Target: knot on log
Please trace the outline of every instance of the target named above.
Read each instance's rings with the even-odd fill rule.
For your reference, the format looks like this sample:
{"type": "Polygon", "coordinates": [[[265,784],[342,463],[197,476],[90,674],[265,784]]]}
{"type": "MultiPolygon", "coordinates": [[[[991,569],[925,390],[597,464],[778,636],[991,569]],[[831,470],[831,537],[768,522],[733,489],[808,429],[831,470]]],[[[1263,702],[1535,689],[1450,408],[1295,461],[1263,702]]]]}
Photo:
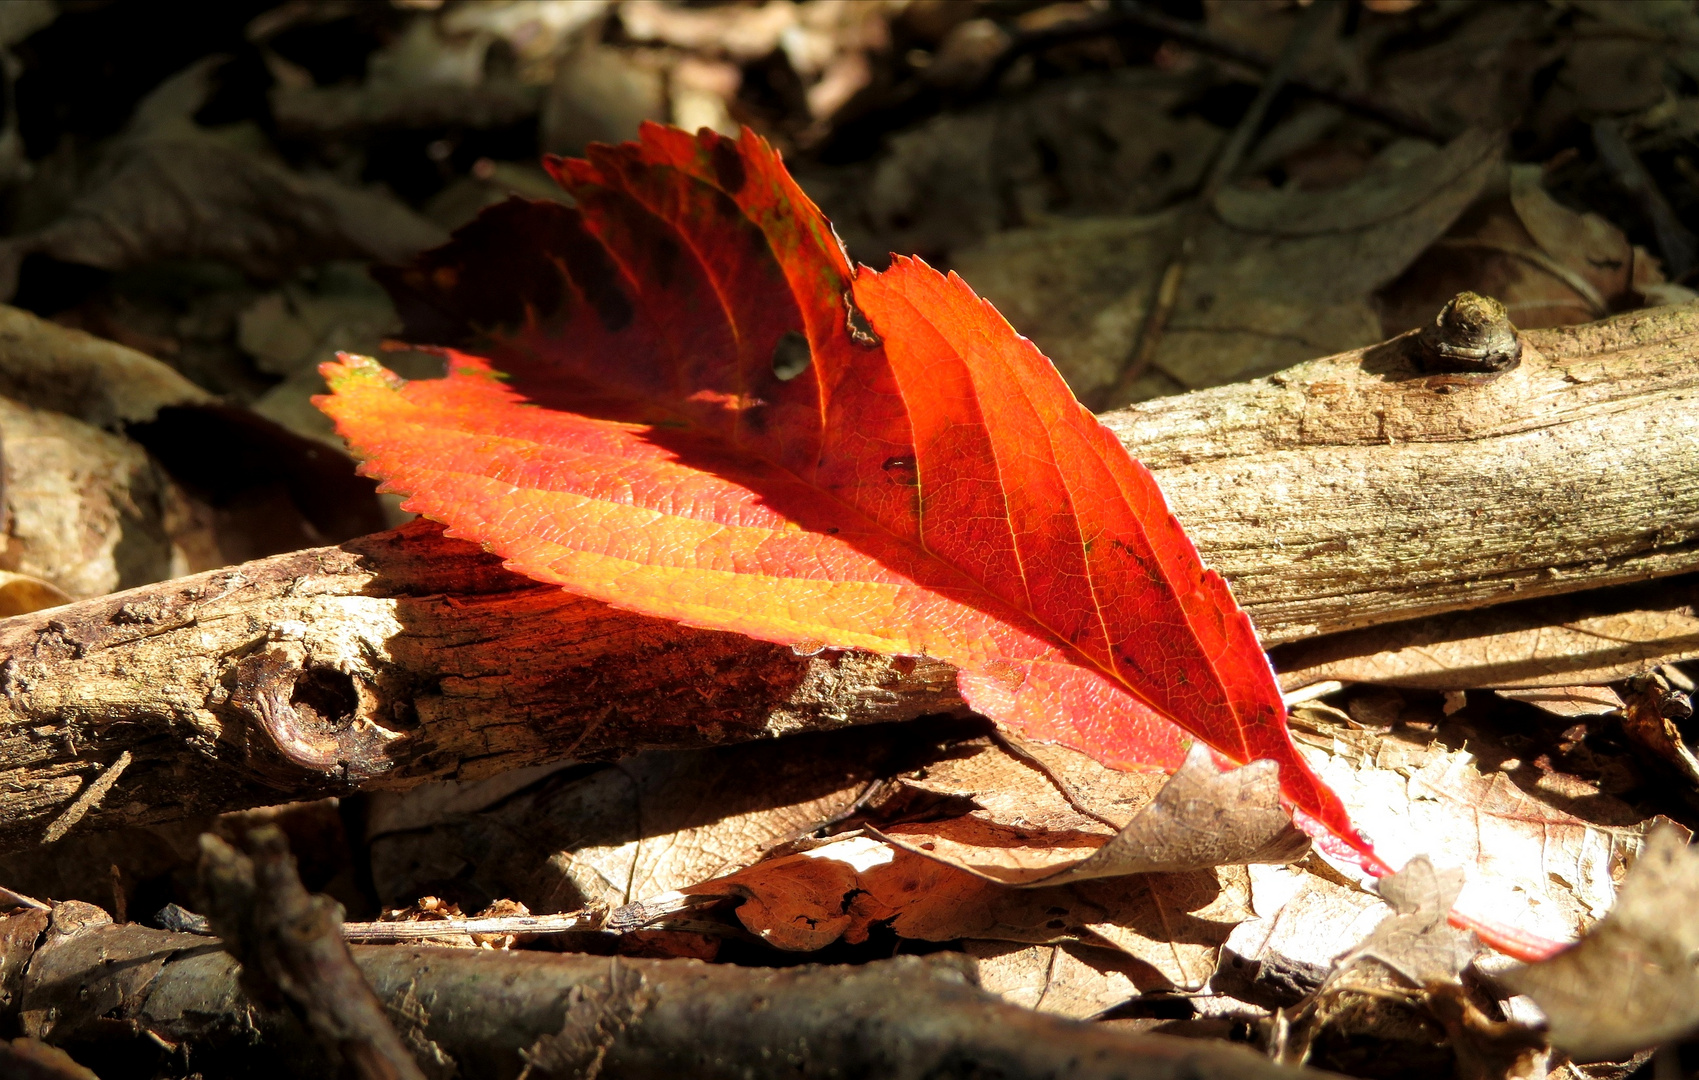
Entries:
{"type": "Polygon", "coordinates": [[[235,686],[227,702],[247,722],[249,763],[259,779],[287,790],[299,786],[299,770],[339,776],[353,784],[379,775],[393,768],[393,743],[404,735],[381,720],[377,696],[354,675],[329,665],[311,663],[302,648],[284,645],[246,656],[236,667],[235,686]]]}
{"type": "Polygon", "coordinates": [[[1468,291],[1458,294],[1441,309],[1433,323],[1423,328],[1419,338],[1423,366],[1431,372],[1502,372],[1518,366],[1523,347],[1502,302],[1468,291]]]}

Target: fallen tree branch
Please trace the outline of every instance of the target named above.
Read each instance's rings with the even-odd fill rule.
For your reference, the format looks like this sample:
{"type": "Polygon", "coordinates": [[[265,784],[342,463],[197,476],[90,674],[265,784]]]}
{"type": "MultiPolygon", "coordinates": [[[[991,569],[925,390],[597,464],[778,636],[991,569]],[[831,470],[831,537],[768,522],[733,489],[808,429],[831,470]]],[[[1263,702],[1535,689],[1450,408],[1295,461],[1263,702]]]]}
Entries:
{"type": "MultiPolygon", "coordinates": [[[[472,546],[422,524],[0,621],[0,851],[35,844],[74,805],[83,831],[435,779],[474,779],[517,766],[568,758],[607,758],[646,748],[711,744],[959,709],[952,670],[936,662],[833,652],[802,658],[786,648],[631,615],[518,577],[472,546]],[[84,798],[126,753],[131,761],[112,784],[84,798]]],[[[1152,470],[1208,563],[1226,575],[1270,646],[1318,634],[1699,570],[1699,304],[1632,313],[1603,323],[1526,334],[1522,365],[1500,375],[1425,375],[1416,363],[1413,336],[1304,364],[1266,379],[1153,401],[1102,418],[1152,470]]]]}
{"type": "MultiPolygon", "coordinates": [[[[1249,1050],[1168,1036],[1126,1034],[1009,1005],[980,990],[970,962],[963,956],[902,957],[855,967],[811,966],[776,969],[566,954],[394,946],[353,947],[353,956],[427,1074],[507,1078],[687,1076],[705,1078],[823,1077],[903,1080],[948,1074],[1063,1080],[1291,1080],[1316,1073],[1277,1066],[1249,1050]]],[[[18,997],[23,1032],[74,1052],[95,1050],[140,1065],[217,1075],[331,1075],[327,1065],[288,1014],[254,1012],[240,991],[235,963],[213,942],[194,936],[110,923],[48,938],[32,957],[18,997]]]]}
{"type": "Polygon", "coordinates": [[[252,1000],[273,1011],[287,1010],[305,1026],[338,1074],[366,1080],[425,1080],[416,1060],[386,1019],[383,1007],[357,968],[342,935],[342,908],[328,897],[309,894],[300,880],[283,831],[272,824],[247,832],[242,851],[209,832],[201,836],[200,888],[205,895],[210,923],[222,937],[228,953],[240,964],[240,985],[252,1000]]]}

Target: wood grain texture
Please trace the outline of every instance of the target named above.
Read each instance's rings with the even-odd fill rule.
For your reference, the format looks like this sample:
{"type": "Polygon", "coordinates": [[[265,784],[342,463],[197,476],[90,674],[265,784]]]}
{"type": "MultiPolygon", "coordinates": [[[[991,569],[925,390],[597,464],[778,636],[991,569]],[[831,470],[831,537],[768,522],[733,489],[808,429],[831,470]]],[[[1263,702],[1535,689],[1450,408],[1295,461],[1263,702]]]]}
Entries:
{"type": "Polygon", "coordinates": [[[1420,374],[1411,337],[1297,366],[1267,378],[1148,402],[1101,418],[1158,477],[1182,523],[1255,619],[1265,645],[1400,619],[1671,574],[1699,561],[1699,304],[1641,311],[1599,323],[1525,333],[1521,367],[1495,377],[1420,374]]]}
{"type": "MultiPolygon", "coordinates": [[[[517,577],[475,548],[422,523],[334,547],[305,550],[0,622],[0,851],[32,845],[128,750],[129,764],[75,826],[76,832],[435,779],[473,779],[540,761],[617,756],[644,748],[712,744],[960,709],[953,671],[942,664],[849,652],[800,657],[788,649],[624,613],[517,577]]],[[[1269,645],[1357,627],[1699,569],[1699,304],[1635,313],[1599,324],[1526,334],[1522,367],[1491,379],[1420,374],[1403,339],[1298,366],[1266,379],[1146,403],[1102,417],[1156,476],[1207,562],[1225,573],[1269,645]]]]}

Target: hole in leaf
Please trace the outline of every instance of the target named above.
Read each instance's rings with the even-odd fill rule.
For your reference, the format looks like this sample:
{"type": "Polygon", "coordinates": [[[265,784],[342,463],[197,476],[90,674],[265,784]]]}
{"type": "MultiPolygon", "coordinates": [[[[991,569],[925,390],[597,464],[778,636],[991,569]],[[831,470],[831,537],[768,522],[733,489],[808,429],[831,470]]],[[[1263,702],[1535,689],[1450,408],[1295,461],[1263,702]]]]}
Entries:
{"type": "Polygon", "coordinates": [[[772,369],[775,377],[782,381],[789,381],[803,373],[811,361],[811,353],[807,339],[802,333],[792,330],[781,336],[775,346],[772,358],[772,369]]]}

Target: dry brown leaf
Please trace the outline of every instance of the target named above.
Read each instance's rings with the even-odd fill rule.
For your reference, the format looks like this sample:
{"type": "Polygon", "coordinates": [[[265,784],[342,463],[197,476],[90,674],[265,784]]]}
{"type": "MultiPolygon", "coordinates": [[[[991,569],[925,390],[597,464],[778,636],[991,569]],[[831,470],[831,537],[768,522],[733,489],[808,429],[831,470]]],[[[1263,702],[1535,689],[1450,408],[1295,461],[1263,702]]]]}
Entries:
{"type": "Polygon", "coordinates": [[[877,776],[912,767],[914,758],[960,732],[958,726],[887,725],[707,750],[640,754],[613,765],[543,768],[462,788],[439,785],[380,798],[370,827],[373,877],[382,900],[403,904],[426,892],[472,890],[477,905],[499,895],[523,902],[533,911],[551,914],[603,903],[615,906],[684,888],[754,863],[772,847],[802,836],[849,811],[877,776]]]}
{"type": "Polygon", "coordinates": [[[852,836],[801,853],[770,860],[733,875],[681,890],[687,895],[740,897],[736,915],[745,927],[776,948],[812,952],[841,938],[852,943],[866,940],[874,924],[889,926],[899,937],[931,941],[973,938],[1019,942],[1108,944],[1149,966],[1174,987],[1197,988],[1212,975],[1220,944],[1236,923],[1248,915],[1248,878],[1243,867],[1092,881],[1047,888],[1011,889],[865,836],[852,836]]]}
{"type": "Polygon", "coordinates": [[[1633,285],[1635,253],[1624,233],[1596,212],[1578,212],[1558,202],[1545,189],[1540,165],[1516,164],[1509,167],[1509,199],[1518,219],[1541,250],[1574,272],[1607,302],[1627,295],[1633,285]]]}
{"type": "Polygon", "coordinates": [[[1481,948],[1472,934],[1449,927],[1447,917],[1462,888],[1464,875],[1457,869],[1436,870],[1425,856],[1417,856],[1396,873],[1379,880],[1379,893],[1395,910],[1365,939],[1352,949],[1338,962],[1341,972],[1354,963],[1371,959],[1386,965],[1418,988],[1437,982],[1456,982],[1463,969],[1481,948]]]}
{"type": "Polygon", "coordinates": [[[1629,679],[1626,687],[1627,698],[1620,716],[1621,727],[1631,741],[1673,767],[1694,784],[1699,785],[1699,759],[1687,746],[1678,723],[1690,719],[1693,713],[1692,702],[1687,694],[1674,689],[1660,673],[1655,672],[1629,679]]]}
{"type": "Polygon", "coordinates": [[[1643,292],[1664,282],[1655,259],[1632,244],[1618,228],[1597,214],[1578,212],[1558,202],[1544,189],[1540,165],[1510,165],[1508,195],[1489,199],[1475,207],[1395,284],[1381,293],[1383,324],[1390,335],[1424,322],[1438,306],[1465,287],[1490,295],[1504,304],[1514,325],[1526,329],[1590,323],[1624,307],[1638,306],[1643,292]]]}
{"type": "MultiPolygon", "coordinates": [[[[1384,1052],[1407,1053],[1408,1047],[1424,1047],[1430,1054],[1440,1041],[1436,1020],[1424,1006],[1430,991],[1458,985],[1460,973],[1480,948],[1473,935],[1452,929],[1446,920],[1464,877],[1458,870],[1437,871],[1420,856],[1377,884],[1394,909],[1365,939],[1340,956],[1332,972],[1304,1000],[1277,1013],[1270,1038],[1272,1056],[1286,1064],[1304,1064],[1319,1047],[1324,1053],[1354,1044],[1386,1047],[1384,1052]]],[[[1345,1062],[1327,1061],[1355,1073],[1345,1062]]]]}
{"type": "Polygon", "coordinates": [[[0,570],[0,619],[58,606],[71,602],[72,598],[62,590],[48,581],[30,575],[0,570]]]}
{"type": "Polygon", "coordinates": [[[75,329],[69,329],[16,308],[0,304],[0,395],[31,407],[57,411],[99,428],[112,429],[119,425],[153,420],[164,406],[211,404],[213,397],[168,366],[143,353],[75,329]]]}
{"type": "Polygon", "coordinates": [[[1652,583],[1436,616],[1324,637],[1281,647],[1275,655],[1282,688],[1288,691],[1322,681],[1362,682],[1433,690],[1554,687],[1613,682],[1656,666],[1699,656],[1699,583],[1679,581],[1652,583]]]}
{"type": "Polygon", "coordinates": [[[1608,715],[1621,709],[1624,703],[1616,691],[1608,686],[1557,686],[1551,687],[1500,690],[1494,691],[1498,697],[1531,705],[1553,715],[1568,718],[1594,717],[1608,715]]]}
{"type": "Polygon", "coordinates": [[[1404,727],[1383,734],[1319,723],[1301,709],[1294,714],[1293,732],[1321,777],[1335,789],[1386,860],[1397,867],[1422,854],[1440,868],[1460,868],[1468,875],[1457,906],[1461,911],[1553,940],[1569,940],[1606,912],[1615,897],[1615,881],[1634,856],[1652,822],[1580,779],[1499,751],[1483,732],[1467,732],[1468,749],[1457,749],[1404,727]]]}
{"type": "Polygon", "coordinates": [[[950,742],[951,729],[922,726],[834,733],[704,752],[643,755],[612,767],[528,777],[484,792],[442,793],[433,810],[428,793],[386,797],[374,808],[373,873],[381,894],[393,900],[453,886],[518,899],[546,911],[639,899],[645,912],[674,911],[678,895],[744,897],[738,917],[777,948],[812,950],[841,938],[860,942],[875,923],[889,922],[898,934],[927,941],[971,937],[1027,942],[1086,942],[1118,949],[1150,985],[1198,986],[1211,975],[1218,945],[1245,911],[1248,878],[1242,869],[1165,874],[1017,891],[865,836],[853,836],[723,876],[850,810],[872,779],[908,753],[921,753],[926,764],[891,781],[879,802],[887,810],[957,805],[968,811],[943,821],[888,827],[913,849],[950,839],[967,860],[1026,855],[1039,862],[1080,863],[1116,836],[1116,827],[1076,807],[1102,807],[1170,850],[1163,865],[1196,865],[1220,855],[1216,824],[1223,796],[1246,800],[1262,831],[1238,844],[1249,849],[1294,836],[1270,776],[1257,769],[1221,773],[1203,756],[1162,801],[1156,777],[1114,772],[1071,752],[1033,746],[1027,761],[986,738],[950,742]],[[1180,807],[1178,846],[1172,808],[1180,807]]]}
{"type": "MultiPolygon", "coordinates": [[[[1171,389],[1207,387],[1271,372],[1309,358],[1373,343],[1383,335],[1369,295],[1399,275],[1473,200],[1500,167],[1497,141],[1473,131],[1438,152],[1424,145],[1396,143],[1356,182],[1330,191],[1224,189],[1216,199],[1216,214],[1196,236],[1168,327],[1152,361],[1171,389]]],[[[1169,213],[1150,218],[1093,219],[1003,233],[956,257],[955,268],[1050,355],[1078,395],[1089,399],[1113,384],[1132,353],[1161,278],[1177,248],[1175,230],[1184,227],[1184,215],[1169,213]]]]}
{"type": "Polygon", "coordinates": [[[1547,1080],[1551,1049],[1542,1033],[1514,1020],[1493,1020],[1470,998],[1465,987],[1448,984],[1430,988],[1424,1004],[1445,1028],[1448,1041],[1456,1054],[1458,1080],[1547,1080]]]}
{"type": "MultiPolygon", "coordinates": [[[[374,356],[402,325],[387,294],[370,279],[363,264],[333,263],[317,268],[311,283],[297,281],[263,295],[237,316],[237,342],[262,371],[285,379],[253,403],[254,411],[299,435],[327,443],[340,452],[347,448],[327,417],[310,403],[313,396],[326,393],[326,384],[317,369],[320,364],[334,360],[339,350],[374,356]]],[[[421,353],[392,352],[385,355],[385,364],[406,377],[434,377],[442,374],[441,360],[421,353]]]]}
{"type": "Polygon", "coordinates": [[[1526,111],[1537,71],[1551,62],[1550,52],[1540,44],[1547,16],[1538,5],[1486,4],[1466,10],[1444,35],[1421,47],[1392,51],[1376,63],[1377,96],[1431,122],[1442,129],[1455,130],[1471,126],[1506,129],[1516,124],[1526,111]]]}
{"type": "Polygon", "coordinates": [[[1031,832],[1087,832],[1106,838],[1152,801],[1168,777],[1159,771],[1118,771],[1108,769],[1082,753],[1060,747],[1010,742],[1003,738],[978,740],[958,746],[954,751],[894,780],[901,788],[943,799],[971,800],[970,817],[1031,832]]]}
{"type": "Polygon", "coordinates": [[[539,137],[544,150],[565,154],[581,154],[589,142],[618,143],[635,137],[643,120],[666,121],[667,113],[665,71],[647,57],[582,39],[562,60],[543,104],[539,137]]]}
{"type": "MultiPolygon", "coordinates": [[[[1170,873],[1017,890],[938,860],[946,850],[965,861],[1019,877],[1019,867],[1062,868],[1085,861],[1114,837],[1117,829],[1095,815],[1101,807],[1117,823],[1142,820],[1165,777],[1111,771],[1077,753],[1046,746],[1023,747],[1026,759],[983,737],[931,756],[924,767],[897,778],[883,804],[900,807],[920,796],[946,802],[972,800],[966,812],[941,820],[888,826],[890,845],[870,835],[849,836],[712,881],[671,886],[690,896],[740,896],[739,920],[773,946],[807,952],[842,938],[862,942],[874,924],[888,924],[901,936],[931,941],[968,937],[1021,942],[1082,942],[1111,946],[1149,966],[1148,982],[1195,988],[1210,977],[1219,943],[1246,911],[1248,879],[1243,869],[1170,873]]],[[[1200,795],[1183,779],[1169,801],[1203,800],[1197,810],[1213,815],[1215,794],[1200,795]]],[[[1277,837],[1291,838],[1289,818],[1278,810],[1277,796],[1263,791],[1260,810],[1274,809],[1277,837]]],[[[1245,779],[1258,792],[1265,778],[1255,771],[1248,779],[1230,773],[1206,781],[1238,792],[1245,779]]],[[[664,910],[668,902],[642,892],[656,902],[646,906],[664,910]]]]}
{"type": "Polygon", "coordinates": [[[780,47],[783,35],[798,25],[797,5],[786,3],[768,3],[756,6],[741,5],[712,8],[698,8],[662,3],[657,0],[625,0],[618,10],[623,31],[633,40],[668,45],[684,49],[717,53],[738,61],[751,61],[765,58],[780,47]]]}
{"type": "Polygon", "coordinates": [[[59,413],[29,408],[0,397],[0,448],[4,464],[4,533],[0,535],[0,569],[43,580],[72,598],[95,596],[219,565],[216,544],[200,512],[164,471],[135,443],[59,413]]]}
{"type": "MultiPolygon", "coordinates": [[[[496,128],[537,115],[540,92],[513,74],[491,74],[485,62],[496,36],[481,27],[467,27],[456,33],[442,20],[425,17],[409,20],[399,34],[368,57],[366,79],[360,84],[316,86],[309,80],[278,79],[270,94],[272,112],[280,128],[292,135],[325,138],[356,138],[383,129],[496,128]]],[[[274,72],[281,68],[275,53],[270,59],[274,72]]]]}
{"type": "MultiPolygon", "coordinates": [[[[882,260],[889,251],[914,252],[931,259],[963,258],[969,246],[1014,226],[1056,226],[1083,240],[1094,232],[1089,222],[1071,233],[1059,215],[1153,213],[1198,185],[1224,133],[1196,115],[1182,115],[1184,103],[1206,85],[1194,75],[1125,68],[1118,71],[1047,82],[980,107],[942,114],[894,136],[868,174],[837,181],[820,173],[818,185],[800,178],[843,234],[853,255],[882,260]]],[[[1075,302],[1070,286],[1086,286],[1094,296],[1109,288],[1114,296],[1133,285],[1128,268],[1092,251],[1073,253],[1067,241],[1048,245],[1091,260],[1083,270],[1047,259],[1046,302],[1067,304],[1069,333],[1088,336],[1092,307],[1075,302]]],[[[1027,331],[1035,312],[1058,326],[1054,313],[1020,298],[1017,288],[1004,288],[995,302],[1014,324],[1027,331]]],[[[970,279],[983,294],[994,279],[993,256],[978,259],[970,279]]],[[[1129,225],[1133,238],[1103,237],[1111,250],[1119,243],[1131,258],[1137,250],[1139,227],[1129,225]]],[[[1045,245],[1049,234],[1041,227],[1029,242],[1045,245]]],[[[1061,370],[1071,381],[1076,375],[1066,364],[1061,370]]]]}
{"type": "Polygon", "coordinates": [[[25,1035],[8,1042],[0,1038],[0,1075],[36,1080],[99,1080],[97,1074],[80,1064],[70,1055],[61,1049],[25,1035]]]}
{"type": "Polygon", "coordinates": [[[47,930],[50,916],[48,911],[37,908],[20,908],[0,916],[0,1008],[10,1012],[18,1002],[23,978],[37,942],[47,930]]]}
{"type": "MultiPolygon", "coordinates": [[[[1307,867],[1250,866],[1252,917],[1234,928],[1225,945],[1235,955],[1254,962],[1289,961],[1326,971],[1349,943],[1364,939],[1391,910],[1379,897],[1331,872],[1325,876],[1307,867]]],[[[1327,869],[1313,854],[1306,865],[1327,869]]]]}
{"type": "Polygon", "coordinates": [[[192,65],[164,82],[137,106],[135,117],[61,217],[38,230],[0,242],[0,298],[16,291],[18,270],[25,256],[38,252],[62,261],[116,271],[172,259],[206,259],[223,262],[261,279],[281,280],[301,268],[338,258],[397,262],[446,240],[446,233],[389,194],[353,187],[328,175],[309,176],[194,126],[192,117],[209,96],[211,75],[219,57],[192,65]]]}
{"type": "Polygon", "coordinates": [[[1699,1025],[1699,919],[1694,916],[1693,897],[1699,894],[1699,855],[1690,848],[1685,830],[1665,824],[1652,832],[1641,856],[1624,881],[1618,901],[1609,914],[1574,947],[1545,961],[1503,974],[1504,982],[1535,999],[1548,1018],[1552,1043],[1582,1062],[1614,1060],[1683,1036],[1699,1025]]]}
{"type": "Polygon", "coordinates": [[[1165,980],[1153,979],[1151,969],[1113,950],[1083,945],[1025,945],[996,941],[965,940],[963,949],[977,960],[981,987],[1014,1004],[1039,1011],[1086,1019],[1146,992],[1165,988],[1165,980]]]}
{"type": "Polygon", "coordinates": [[[36,252],[66,262],[119,271],[167,259],[208,259],[228,263],[260,279],[283,279],[304,266],[343,257],[396,263],[447,239],[445,233],[391,197],[354,188],[327,177],[307,177],[245,151],[205,138],[150,139],[127,148],[59,220],[34,233],[8,240],[0,250],[0,297],[13,295],[19,263],[25,256],[36,252]]]}
{"type": "Polygon", "coordinates": [[[1255,862],[1287,863],[1301,856],[1309,845],[1280,804],[1278,766],[1266,760],[1223,772],[1202,743],[1195,744],[1181,768],[1161,788],[1154,800],[1117,833],[1107,837],[1094,821],[1082,828],[1037,830],[1030,825],[1002,825],[971,816],[943,821],[899,825],[874,834],[906,850],[939,860],[988,880],[1023,887],[1053,886],[1094,879],[1164,871],[1173,872],[1255,862]]]}

